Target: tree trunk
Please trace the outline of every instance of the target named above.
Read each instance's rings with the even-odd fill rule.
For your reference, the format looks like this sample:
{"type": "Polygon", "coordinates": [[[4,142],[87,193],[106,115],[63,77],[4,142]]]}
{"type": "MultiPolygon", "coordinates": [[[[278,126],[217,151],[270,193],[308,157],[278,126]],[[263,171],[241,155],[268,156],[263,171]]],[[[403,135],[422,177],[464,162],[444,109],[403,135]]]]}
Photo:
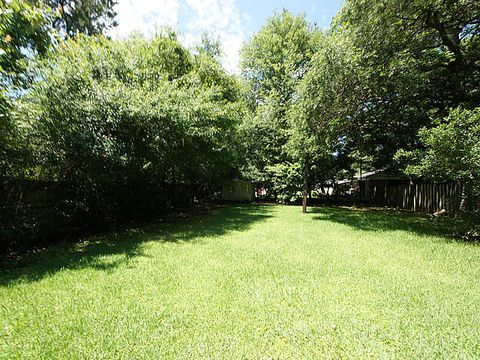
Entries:
{"type": "Polygon", "coordinates": [[[466,181],[465,180],[464,187],[463,199],[464,203],[464,212],[465,210],[467,214],[472,214],[475,210],[475,198],[472,181],[470,179],[466,181]]]}
{"type": "Polygon", "coordinates": [[[171,170],[172,172],[172,204],[173,208],[175,208],[177,207],[177,203],[176,199],[177,197],[176,192],[177,194],[176,184],[175,167],[173,166],[171,170]]]}
{"type": "Polygon", "coordinates": [[[307,208],[308,188],[308,182],[309,170],[308,172],[309,164],[309,155],[308,153],[305,159],[304,169],[303,178],[303,190],[302,209],[302,213],[307,213],[307,208]]]}

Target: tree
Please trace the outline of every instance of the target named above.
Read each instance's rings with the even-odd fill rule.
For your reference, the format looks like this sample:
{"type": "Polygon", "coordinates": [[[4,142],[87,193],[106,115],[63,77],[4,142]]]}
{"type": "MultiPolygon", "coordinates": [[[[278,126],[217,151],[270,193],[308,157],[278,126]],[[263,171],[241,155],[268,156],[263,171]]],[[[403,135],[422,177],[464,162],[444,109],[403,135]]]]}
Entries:
{"type": "Polygon", "coordinates": [[[8,178],[23,172],[21,164],[26,159],[20,130],[12,117],[12,97],[24,88],[31,78],[28,68],[29,61],[36,55],[45,55],[52,41],[53,34],[49,25],[53,14],[47,9],[36,5],[35,1],[26,1],[14,0],[10,1],[0,0],[0,180],[3,181],[8,178]]]}
{"type": "Polygon", "coordinates": [[[406,170],[407,174],[418,175],[438,181],[455,181],[464,185],[464,196],[465,217],[470,227],[467,232],[469,236],[480,237],[480,230],[478,226],[480,219],[479,199],[480,189],[480,107],[471,110],[459,108],[453,109],[448,116],[440,121],[435,121],[436,127],[420,129],[419,138],[423,148],[412,151],[400,151],[396,157],[407,159],[408,163],[406,170]]]}
{"type": "Polygon", "coordinates": [[[16,83],[21,81],[26,69],[26,60],[36,54],[44,54],[51,43],[51,33],[49,25],[53,14],[43,7],[36,6],[34,1],[29,1],[11,0],[13,1],[0,0],[0,62],[1,80],[3,86],[8,86],[10,81],[16,83]]]}
{"type": "Polygon", "coordinates": [[[115,0],[45,0],[46,4],[57,11],[59,15],[55,19],[53,24],[60,34],[67,36],[74,36],[79,33],[90,35],[102,34],[105,31],[117,25],[115,20],[116,14],[114,7],[118,2],[115,0]]]}
{"type": "MultiPolygon", "coordinates": [[[[374,1],[354,0],[346,2],[335,22],[333,31],[342,33],[349,38],[361,54],[360,67],[365,74],[362,99],[357,109],[343,124],[343,132],[349,148],[375,157],[375,167],[396,166],[394,155],[398,149],[415,149],[418,145],[416,134],[422,127],[432,127],[432,119],[447,115],[449,108],[464,104],[479,104],[478,80],[480,69],[478,62],[479,55],[480,7],[478,2],[473,0],[451,1],[415,0],[374,1]]],[[[345,95],[357,98],[358,94],[351,93],[345,95]]]]}
{"type": "Polygon", "coordinates": [[[348,0],[342,9],[336,25],[346,31],[357,43],[361,47],[367,50],[370,55],[382,56],[381,51],[384,51],[387,57],[403,51],[411,55],[416,61],[421,61],[430,68],[445,68],[452,74],[470,70],[478,68],[478,49],[473,49],[472,45],[478,44],[480,8],[479,2],[472,0],[444,1],[428,0],[384,0],[373,2],[365,0],[348,0]]]}
{"type": "Polygon", "coordinates": [[[294,173],[298,167],[289,156],[285,148],[290,135],[289,123],[287,113],[294,99],[297,84],[307,72],[310,60],[314,52],[320,37],[320,33],[316,28],[309,25],[303,16],[294,16],[286,10],[271,17],[262,28],[242,50],[242,75],[246,82],[248,102],[253,115],[245,120],[243,128],[248,160],[252,166],[248,169],[248,176],[270,188],[278,199],[286,201],[296,197],[295,187],[280,183],[282,178],[277,175],[285,172],[286,167],[291,166],[294,173]]]}
{"type": "Polygon", "coordinates": [[[317,181],[324,181],[331,175],[335,165],[334,153],[335,145],[338,141],[337,135],[334,131],[336,122],[346,117],[354,110],[357,103],[356,98],[344,96],[347,91],[353,93],[360,93],[361,80],[358,70],[358,56],[347,39],[339,34],[331,34],[324,36],[320,46],[312,58],[309,70],[301,81],[297,89],[298,97],[290,113],[292,135],[290,139],[289,148],[292,156],[302,162],[303,172],[303,212],[306,212],[307,204],[307,194],[309,190],[309,181],[313,168],[317,173],[317,181]]]}
{"type": "Polygon", "coordinates": [[[180,44],[173,33],[157,35],[149,41],[139,36],[123,41],[113,41],[100,36],[80,36],[66,40],[45,60],[39,64],[39,77],[21,100],[21,107],[24,120],[28,125],[36,157],[36,167],[31,170],[37,179],[52,181],[63,187],[73,208],[91,219],[114,219],[122,213],[132,216],[143,209],[166,208],[166,187],[180,185],[196,188],[213,183],[235,172],[236,160],[235,141],[236,127],[242,115],[242,107],[235,78],[227,74],[213,57],[205,53],[194,55],[180,44]]]}

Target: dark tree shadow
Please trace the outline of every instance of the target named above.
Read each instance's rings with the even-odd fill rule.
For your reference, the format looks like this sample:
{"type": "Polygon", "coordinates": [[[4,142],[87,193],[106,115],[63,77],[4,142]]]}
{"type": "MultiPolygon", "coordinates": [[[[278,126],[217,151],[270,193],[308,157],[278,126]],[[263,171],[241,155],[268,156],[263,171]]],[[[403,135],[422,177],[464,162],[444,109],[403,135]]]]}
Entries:
{"type": "Polygon", "coordinates": [[[147,241],[170,242],[170,243],[195,242],[201,244],[203,236],[219,236],[232,231],[245,231],[253,224],[271,217],[271,210],[268,206],[238,205],[237,206],[217,207],[207,213],[190,216],[180,216],[176,218],[161,219],[148,225],[119,232],[90,237],[85,240],[75,244],[62,244],[25,256],[19,260],[4,262],[0,269],[0,286],[4,286],[17,281],[32,282],[65,269],[72,269],[93,268],[99,270],[110,270],[120,265],[127,263],[132,259],[139,256],[146,256],[142,250],[142,244],[147,241]],[[122,255],[109,262],[104,261],[106,255],[122,255]]]}
{"type": "Polygon", "coordinates": [[[343,208],[337,207],[314,207],[310,212],[315,214],[313,218],[316,220],[333,222],[349,226],[360,230],[371,231],[392,231],[399,230],[408,231],[420,235],[432,235],[448,237],[454,240],[453,235],[456,231],[458,225],[456,221],[446,218],[437,218],[430,215],[400,211],[388,210],[366,209],[343,208]]]}

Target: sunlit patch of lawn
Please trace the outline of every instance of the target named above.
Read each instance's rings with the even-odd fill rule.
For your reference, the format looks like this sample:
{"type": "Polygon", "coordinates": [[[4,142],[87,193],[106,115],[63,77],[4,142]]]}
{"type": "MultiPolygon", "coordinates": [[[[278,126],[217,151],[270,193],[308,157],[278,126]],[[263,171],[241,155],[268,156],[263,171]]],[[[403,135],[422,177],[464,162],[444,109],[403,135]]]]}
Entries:
{"type": "Polygon", "coordinates": [[[274,206],[234,206],[215,210],[210,214],[86,240],[74,247],[54,247],[0,271],[0,358],[227,358],[480,358],[480,246],[456,241],[442,234],[449,226],[449,221],[435,222],[426,217],[385,211],[358,211],[350,209],[316,208],[304,216],[298,207],[274,206]]]}

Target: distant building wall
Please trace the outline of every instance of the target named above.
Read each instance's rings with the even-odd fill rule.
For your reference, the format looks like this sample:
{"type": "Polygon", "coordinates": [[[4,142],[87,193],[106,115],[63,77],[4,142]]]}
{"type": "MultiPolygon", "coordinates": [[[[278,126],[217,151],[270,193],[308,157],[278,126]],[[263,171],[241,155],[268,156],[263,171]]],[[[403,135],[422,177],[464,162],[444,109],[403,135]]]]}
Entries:
{"type": "Polygon", "coordinates": [[[250,202],[254,201],[254,191],[255,191],[253,183],[248,181],[238,180],[232,180],[226,181],[222,184],[222,189],[221,196],[222,200],[227,201],[250,202]]]}

